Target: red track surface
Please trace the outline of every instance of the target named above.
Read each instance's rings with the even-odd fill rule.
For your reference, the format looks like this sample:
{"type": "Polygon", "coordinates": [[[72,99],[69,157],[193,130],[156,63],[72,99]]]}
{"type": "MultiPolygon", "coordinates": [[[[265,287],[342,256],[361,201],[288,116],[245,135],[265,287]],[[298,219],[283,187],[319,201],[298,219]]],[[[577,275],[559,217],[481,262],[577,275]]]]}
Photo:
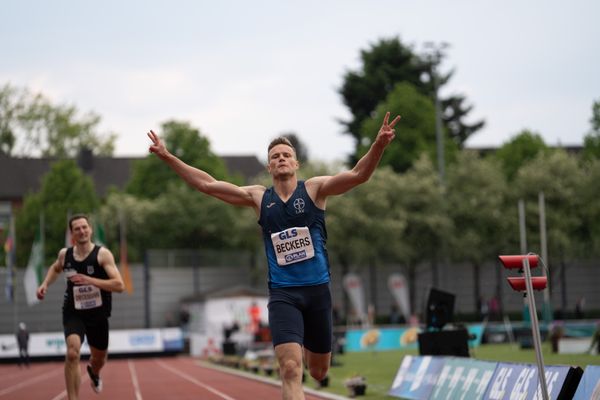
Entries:
{"type": "MultiPolygon", "coordinates": [[[[103,399],[120,400],[184,400],[188,399],[201,400],[273,400],[281,398],[281,390],[279,386],[239,376],[205,366],[188,357],[168,357],[166,358],[110,359],[102,371],[101,376],[105,386],[101,394],[97,394],[92,391],[89,379],[85,370],[85,360],[81,364],[81,379],[80,400],[99,400],[103,399]]],[[[21,369],[14,364],[0,364],[0,400],[66,400],[66,395],[62,362],[49,362],[47,363],[32,363],[30,368],[21,369]]],[[[306,393],[306,400],[319,400],[323,397],[306,393]]]]}

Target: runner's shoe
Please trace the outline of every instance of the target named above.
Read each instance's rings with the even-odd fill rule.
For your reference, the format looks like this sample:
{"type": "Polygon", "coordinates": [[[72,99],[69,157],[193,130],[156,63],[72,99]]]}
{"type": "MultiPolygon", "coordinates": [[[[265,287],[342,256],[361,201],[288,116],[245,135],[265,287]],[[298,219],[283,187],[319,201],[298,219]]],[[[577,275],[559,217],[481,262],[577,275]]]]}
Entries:
{"type": "Polygon", "coordinates": [[[99,376],[94,374],[91,365],[87,365],[87,372],[91,380],[91,386],[93,390],[97,393],[100,393],[102,390],[102,381],[99,376]]]}

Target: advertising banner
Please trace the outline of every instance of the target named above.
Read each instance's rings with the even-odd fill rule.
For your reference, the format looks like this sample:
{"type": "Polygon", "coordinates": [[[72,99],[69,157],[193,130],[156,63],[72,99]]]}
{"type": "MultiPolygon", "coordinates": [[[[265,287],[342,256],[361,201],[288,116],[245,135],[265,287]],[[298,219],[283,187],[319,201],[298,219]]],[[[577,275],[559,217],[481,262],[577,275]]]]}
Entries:
{"type": "Polygon", "coordinates": [[[600,400],[600,366],[592,365],[588,365],[585,369],[583,375],[575,393],[573,400],[600,400]]]}
{"type": "Polygon", "coordinates": [[[392,273],[388,278],[388,288],[392,294],[398,307],[406,321],[410,321],[410,308],[409,293],[407,283],[405,278],[402,274],[396,273],[392,273]]]}
{"type": "Polygon", "coordinates": [[[452,400],[456,399],[465,400],[477,400],[482,399],[498,363],[496,362],[481,361],[468,358],[454,357],[446,357],[445,362],[429,399],[442,400],[452,400]]]}
{"type": "MultiPolygon", "coordinates": [[[[362,329],[351,329],[346,331],[346,339],[345,350],[350,352],[361,351],[382,351],[415,348],[418,346],[418,334],[422,331],[416,327],[408,327],[406,328],[384,328],[362,329]]],[[[469,347],[475,347],[481,344],[483,330],[483,326],[479,324],[477,325],[470,325],[466,327],[470,336],[469,343],[469,347]]]]}
{"type": "Polygon", "coordinates": [[[343,281],[343,286],[347,293],[352,305],[355,315],[356,320],[364,324],[367,320],[367,316],[365,300],[364,288],[361,280],[359,276],[353,273],[349,273],[344,276],[343,281]]]}
{"type": "Polygon", "coordinates": [[[398,398],[420,400],[429,399],[445,361],[444,358],[428,356],[405,356],[396,375],[391,388],[388,392],[388,395],[398,398]]]}
{"type": "MultiPolygon", "coordinates": [[[[110,354],[124,353],[129,354],[137,353],[174,352],[183,351],[183,335],[180,328],[167,328],[162,329],[118,330],[111,330],[108,350],[110,354]]],[[[30,333],[29,350],[30,358],[43,357],[64,356],[66,349],[66,344],[63,332],[52,332],[48,333],[30,333]]],[[[15,335],[0,335],[0,358],[18,358],[18,349],[16,342],[15,335]]],[[[88,355],[90,351],[86,339],[81,348],[81,354],[88,355]]]]}
{"type": "MultiPolygon", "coordinates": [[[[541,388],[539,384],[537,365],[527,364],[499,363],[485,393],[483,399],[496,400],[507,400],[520,399],[524,400],[535,399],[542,399],[542,395],[541,388]]],[[[549,399],[557,399],[560,392],[570,371],[572,368],[568,366],[545,366],[545,373],[548,391],[549,399]]]]}

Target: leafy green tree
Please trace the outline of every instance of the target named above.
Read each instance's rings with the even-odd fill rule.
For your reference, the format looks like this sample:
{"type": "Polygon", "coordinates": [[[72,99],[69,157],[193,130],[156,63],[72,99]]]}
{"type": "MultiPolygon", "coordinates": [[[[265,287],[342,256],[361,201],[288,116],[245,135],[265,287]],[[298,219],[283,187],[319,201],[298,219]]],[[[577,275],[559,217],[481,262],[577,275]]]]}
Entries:
{"type": "Polygon", "coordinates": [[[528,130],[523,130],[509,141],[500,147],[494,155],[501,163],[504,172],[509,182],[513,180],[518,171],[522,167],[528,162],[532,160],[539,154],[549,152],[550,150],[542,138],[538,133],[528,130]]]}
{"type": "Polygon", "coordinates": [[[151,247],[165,235],[170,235],[169,229],[175,227],[163,221],[163,229],[154,231],[149,231],[148,224],[148,217],[156,205],[151,199],[141,199],[129,194],[124,193],[117,191],[113,191],[107,195],[103,204],[100,208],[97,214],[98,221],[104,226],[106,236],[107,246],[111,249],[118,261],[120,254],[120,230],[121,219],[123,219],[126,225],[127,249],[128,262],[139,262],[143,261],[144,249],[151,247]]]}
{"type": "MultiPolygon", "coordinates": [[[[363,125],[360,131],[363,139],[356,152],[360,157],[366,153],[377,134],[385,114],[388,110],[393,115],[400,114],[402,118],[396,129],[396,137],[387,148],[382,157],[381,165],[391,165],[395,172],[406,172],[423,153],[427,153],[432,161],[436,158],[435,109],[431,100],[417,91],[415,87],[407,83],[400,83],[376,109],[372,114],[371,118],[364,120],[363,125]]],[[[457,149],[456,143],[446,140],[445,145],[446,160],[453,159],[457,149]]]]}
{"type": "MultiPolygon", "coordinates": [[[[187,122],[167,121],[161,125],[163,139],[170,152],[185,162],[209,173],[217,179],[225,179],[227,175],[226,167],[221,159],[211,151],[208,139],[202,135],[198,129],[194,128],[187,122]]],[[[153,199],[158,197],[170,183],[185,185],[184,181],[170,168],[153,155],[149,155],[144,159],[138,161],[134,164],[132,176],[126,188],[126,192],[141,198],[153,199]]]]}
{"type": "Polygon", "coordinates": [[[583,160],[600,159],[600,100],[594,102],[592,108],[592,116],[590,120],[591,125],[591,129],[589,133],[585,136],[584,141],[584,145],[582,155],[583,160]]]}
{"type": "MultiPolygon", "coordinates": [[[[471,264],[473,272],[473,301],[476,306],[482,298],[480,274],[481,266],[487,261],[492,260],[507,247],[506,238],[510,236],[508,229],[506,203],[506,180],[498,163],[492,158],[481,159],[475,153],[464,150],[459,154],[457,162],[449,168],[448,175],[446,200],[448,213],[453,222],[454,229],[449,238],[449,250],[453,260],[461,262],[466,261],[471,264]]],[[[498,286],[501,282],[497,280],[496,296],[500,299],[498,286]]]]}
{"type": "Polygon", "coordinates": [[[9,155],[12,153],[17,139],[15,132],[18,128],[18,116],[22,114],[24,106],[23,94],[16,89],[8,85],[4,85],[0,90],[0,154],[9,155]]]}
{"type": "Polygon", "coordinates": [[[579,209],[581,213],[580,218],[583,223],[582,232],[583,237],[582,241],[585,245],[583,252],[583,257],[587,258],[600,257],[600,202],[597,200],[600,199],[600,185],[597,183],[600,182],[600,159],[593,159],[582,167],[583,178],[580,186],[577,191],[577,196],[580,198],[581,208],[579,209]]]}
{"type": "Polygon", "coordinates": [[[231,206],[211,197],[203,195],[184,185],[179,185],[172,182],[163,187],[163,193],[154,199],[141,199],[130,194],[114,192],[110,194],[101,209],[99,215],[106,227],[109,246],[118,246],[120,219],[123,214],[127,225],[128,255],[131,261],[142,261],[145,250],[178,248],[185,249],[216,249],[229,250],[233,249],[256,250],[260,242],[260,236],[257,229],[256,216],[253,211],[231,206]]]}
{"type": "Polygon", "coordinates": [[[353,263],[357,265],[376,259],[380,261],[399,260],[407,250],[403,245],[402,234],[406,227],[407,216],[401,205],[400,177],[388,168],[379,168],[373,175],[367,184],[359,186],[342,196],[333,197],[328,200],[327,215],[329,236],[328,247],[340,261],[349,266],[353,263]],[[390,246],[390,241],[396,245],[390,246]]]}
{"type": "Polygon", "coordinates": [[[112,155],[114,148],[115,135],[111,134],[104,137],[97,132],[101,118],[91,111],[79,117],[77,107],[66,105],[54,105],[41,94],[31,94],[27,89],[20,89],[5,85],[0,91],[0,151],[5,154],[10,155],[30,156],[39,155],[46,157],[64,158],[75,157],[81,148],[87,148],[100,155],[112,155]]]}
{"type": "MultiPolygon", "coordinates": [[[[428,56],[416,54],[412,48],[403,44],[397,36],[391,39],[383,39],[372,45],[370,49],[361,51],[361,57],[362,65],[358,71],[350,71],[345,74],[343,83],[339,91],[352,116],[349,121],[341,121],[346,128],[346,133],[350,134],[356,141],[357,149],[360,145],[364,134],[362,127],[365,120],[369,119],[376,108],[394,89],[398,83],[408,83],[415,87],[419,93],[433,101],[435,97],[435,89],[433,77],[434,69],[439,61],[432,62],[428,56]]],[[[446,132],[453,141],[461,147],[469,137],[485,124],[482,120],[469,125],[464,121],[472,107],[465,107],[465,97],[458,95],[440,99],[442,117],[446,132]]],[[[438,86],[443,86],[449,81],[453,72],[438,77],[438,86]]],[[[354,162],[360,157],[357,151],[354,162]]]]}
{"type": "Polygon", "coordinates": [[[523,199],[525,203],[527,230],[527,239],[529,250],[540,254],[539,213],[539,193],[543,191],[545,200],[548,253],[547,265],[550,267],[551,277],[550,289],[557,285],[552,278],[556,278],[554,267],[560,266],[560,277],[557,281],[561,286],[563,308],[566,308],[566,271],[569,261],[582,254],[582,229],[584,224],[581,218],[580,210],[585,208],[578,191],[584,181],[583,171],[579,166],[578,160],[561,149],[551,153],[541,153],[531,162],[521,168],[516,176],[513,187],[513,204],[517,205],[517,199],[523,199]]]}
{"type": "Polygon", "coordinates": [[[53,164],[50,171],[43,178],[40,191],[25,196],[23,207],[17,212],[16,223],[17,236],[21,243],[17,248],[17,255],[18,265],[26,265],[33,240],[39,225],[40,214],[44,214],[45,250],[45,259],[47,263],[55,258],[58,251],[64,247],[68,213],[84,213],[91,214],[98,208],[99,203],[92,180],[81,171],[73,160],[62,160],[53,164]]]}
{"type": "Polygon", "coordinates": [[[401,176],[399,189],[400,199],[399,205],[407,214],[406,228],[403,233],[403,241],[408,251],[403,254],[401,260],[407,269],[411,300],[411,304],[415,305],[416,269],[419,263],[431,262],[435,272],[435,267],[441,255],[440,250],[444,244],[444,239],[453,231],[452,222],[446,210],[445,199],[445,190],[440,184],[438,175],[430,159],[424,155],[415,162],[411,169],[401,176]]]}
{"type": "Polygon", "coordinates": [[[384,167],[377,170],[366,185],[359,186],[342,196],[332,198],[328,200],[327,215],[329,239],[328,248],[333,260],[337,260],[341,266],[343,276],[353,268],[363,265],[368,266],[369,272],[370,301],[377,311],[377,266],[386,261],[398,262],[408,250],[404,244],[403,235],[407,222],[407,214],[401,205],[400,177],[388,167],[384,167]]]}

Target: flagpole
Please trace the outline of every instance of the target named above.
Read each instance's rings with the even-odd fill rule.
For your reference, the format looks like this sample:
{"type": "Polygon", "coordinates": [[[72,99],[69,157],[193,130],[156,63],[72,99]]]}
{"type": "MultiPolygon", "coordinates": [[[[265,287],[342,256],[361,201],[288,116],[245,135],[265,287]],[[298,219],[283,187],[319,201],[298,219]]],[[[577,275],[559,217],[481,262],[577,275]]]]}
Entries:
{"type": "Polygon", "coordinates": [[[7,263],[7,270],[10,269],[9,273],[11,281],[11,287],[10,289],[12,298],[11,299],[13,306],[13,329],[17,326],[19,317],[18,310],[18,301],[15,290],[16,286],[15,284],[16,278],[16,249],[16,241],[15,222],[13,214],[11,210],[9,231],[9,235],[11,239],[11,247],[8,256],[7,260],[10,259],[7,263]]]}
{"type": "Polygon", "coordinates": [[[133,292],[133,284],[131,274],[128,263],[127,247],[126,228],[126,220],[124,211],[122,208],[119,210],[120,246],[120,259],[119,266],[121,270],[121,274],[124,282],[126,291],[130,296],[133,292]]]}

